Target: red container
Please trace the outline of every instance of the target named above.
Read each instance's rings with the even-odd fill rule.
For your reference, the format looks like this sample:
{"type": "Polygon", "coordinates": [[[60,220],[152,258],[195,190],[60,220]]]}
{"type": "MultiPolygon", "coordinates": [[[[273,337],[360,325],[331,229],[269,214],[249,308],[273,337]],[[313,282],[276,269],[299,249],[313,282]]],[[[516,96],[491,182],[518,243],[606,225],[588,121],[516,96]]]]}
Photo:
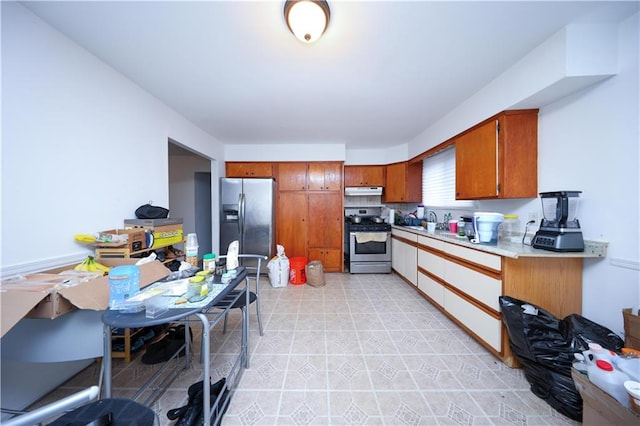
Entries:
{"type": "Polygon", "coordinates": [[[289,259],[290,263],[290,283],[294,285],[300,285],[306,283],[306,276],[305,267],[307,264],[307,258],[303,257],[294,257],[289,259]]]}

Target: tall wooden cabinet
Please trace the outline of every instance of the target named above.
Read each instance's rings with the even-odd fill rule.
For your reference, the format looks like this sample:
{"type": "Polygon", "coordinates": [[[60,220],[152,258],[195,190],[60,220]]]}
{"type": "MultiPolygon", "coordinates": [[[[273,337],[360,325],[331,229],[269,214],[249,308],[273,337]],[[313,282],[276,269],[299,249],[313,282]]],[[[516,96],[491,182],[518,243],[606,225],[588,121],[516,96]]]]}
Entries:
{"type": "Polygon", "coordinates": [[[288,257],[306,257],[309,261],[316,260],[322,261],[324,270],[328,272],[343,271],[343,226],[344,222],[343,201],[343,162],[283,162],[277,164],[277,182],[278,190],[276,216],[277,244],[283,245],[288,257]]]}
{"type": "Polygon", "coordinates": [[[365,166],[344,166],[344,177],[345,187],[380,187],[384,186],[385,166],[379,165],[369,165],[365,166]]]}
{"type": "Polygon", "coordinates": [[[383,197],[383,202],[390,203],[397,203],[422,202],[422,162],[411,164],[407,162],[400,162],[391,164],[386,166],[386,173],[383,197]]]}
{"type": "Polygon", "coordinates": [[[505,111],[490,118],[464,132],[455,138],[456,156],[456,199],[495,199],[518,198],[535,198],[537,194],[537,109],[505,111]]]}

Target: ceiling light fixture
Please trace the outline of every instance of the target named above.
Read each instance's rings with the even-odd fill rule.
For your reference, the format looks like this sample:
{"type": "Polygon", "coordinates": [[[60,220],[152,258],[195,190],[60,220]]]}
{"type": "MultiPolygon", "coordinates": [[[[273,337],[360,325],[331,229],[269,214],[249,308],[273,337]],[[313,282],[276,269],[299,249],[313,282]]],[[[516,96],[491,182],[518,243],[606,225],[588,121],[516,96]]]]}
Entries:
{"type": "Polygon", "coordinates": [[[307,43],[311,43],[317,40],[325,31],[329,23],[330,15],[330,11],[329,6],[326,0],[286,0],[284,6],[284,15],[287,25],[293,34],[301,41],[307,43]]]}

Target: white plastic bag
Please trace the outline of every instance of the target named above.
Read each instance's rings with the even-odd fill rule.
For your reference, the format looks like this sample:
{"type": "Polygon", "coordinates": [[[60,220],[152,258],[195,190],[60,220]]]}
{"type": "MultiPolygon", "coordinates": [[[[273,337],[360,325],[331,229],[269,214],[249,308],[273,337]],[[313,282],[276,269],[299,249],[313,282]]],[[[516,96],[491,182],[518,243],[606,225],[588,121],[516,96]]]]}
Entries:
{"type": "Polygon", "coordinates": [[[238,260],[239,248],[239,242],[236,240],[229,244],[226,261],[226,267],[227,271],[235,269],[239,266],[238,260]]]}
{"type": "Polygon", "coordinates": [[[289,260],[285,254],[284,247],[281,245],[277,245],[277,255],[272,258],[268,263],[267,267],[269,271],[269,277],[271,285],[275,288],[286,287],[289,281],[289,275],[290,265],[289,260]]]}

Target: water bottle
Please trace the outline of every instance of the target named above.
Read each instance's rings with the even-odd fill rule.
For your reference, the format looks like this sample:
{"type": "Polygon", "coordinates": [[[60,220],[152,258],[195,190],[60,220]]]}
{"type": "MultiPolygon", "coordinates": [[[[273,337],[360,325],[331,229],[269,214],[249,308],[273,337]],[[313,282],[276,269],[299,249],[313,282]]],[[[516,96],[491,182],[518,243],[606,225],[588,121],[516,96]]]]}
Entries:
{"type": "Polygon", "coordinates": [[[197,236],[194,232],[187,235],[187,241],[185,247],[185,258],[186,262],[190,264],[197,269],[198,266],[198,247],[199,249],[198,243],[197,236]]]}
{"type": "Polygon", "coordinates": [[[630,408],[630,404],[628,395],[624,385],[625,381],[630,380],[628,375],[614,368],[612,364],[608,361],[600,359],[596,359],[595,363],[588,364],[587,369],[587,374],[590,381],[595,385],[613,397],[625,407],[630,408]]]}

